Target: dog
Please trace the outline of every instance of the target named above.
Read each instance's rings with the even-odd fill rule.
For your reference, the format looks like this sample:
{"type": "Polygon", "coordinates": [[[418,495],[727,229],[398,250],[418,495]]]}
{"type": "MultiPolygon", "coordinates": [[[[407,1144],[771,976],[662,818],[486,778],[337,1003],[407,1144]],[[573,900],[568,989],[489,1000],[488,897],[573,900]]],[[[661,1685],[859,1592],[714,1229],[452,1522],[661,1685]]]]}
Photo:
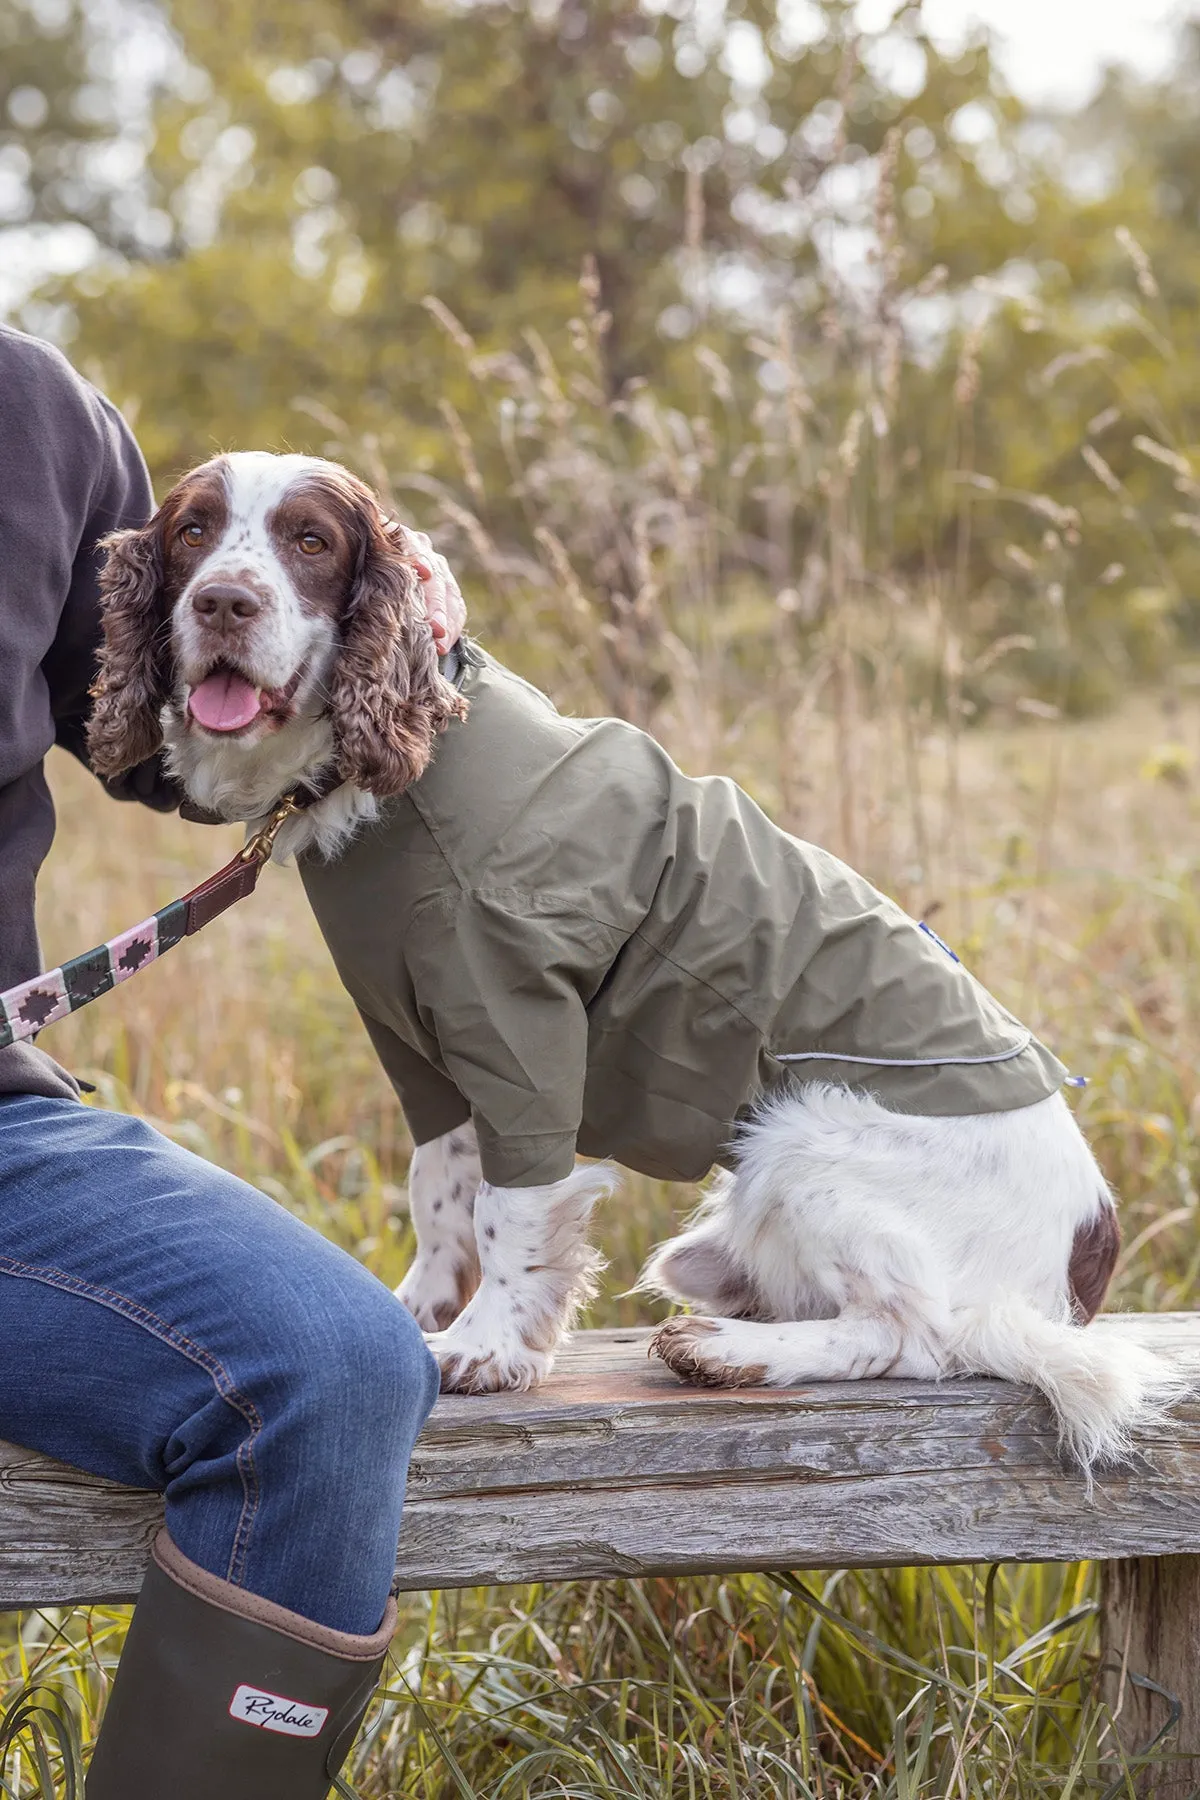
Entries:
{"type": "Polygon", "coordinates": [[[146,528],[112,535],[102,579],[104,640],[88,737],[93,767],[112,776],[162,749],[193,805],[257,830],[284,794],[307,784],[312,803],[280,831],[274,854],[297,859],[323,931],[402,1101],[416,1141],[409,1188],[417,1255],[397,1294],[428,1333],[450,1392],[529,1388],[543,1379],[602,1266],[587,1234],[594,1206],[618,1184],[611,1158],[680,1180],[719,1172],[686,1229],[651,1255],[639,1288],[692,1308],[659,1327],[651,1348],[685,1381],[727,1386],[987,1374],[1035,1384],[1053,1404],[1064,1449],[1085,1468],[1128,1453],[1132,1432],[1162,1415],[1178,1391],[1175,1374],[1148,1350],[1087,1331],[1116,1263],[1120,1231],[1107,1185],[1059,1090],[1066,1071],[966,974],[948,949],[835,859],[776,830],[730,782],[689,782],[650,739],[615,721],[574,722],[464,642],[458,668],[440,666],[402,534],[367,487],[340,466],[304,455],[224,454],[182,478],[146,528]]]}

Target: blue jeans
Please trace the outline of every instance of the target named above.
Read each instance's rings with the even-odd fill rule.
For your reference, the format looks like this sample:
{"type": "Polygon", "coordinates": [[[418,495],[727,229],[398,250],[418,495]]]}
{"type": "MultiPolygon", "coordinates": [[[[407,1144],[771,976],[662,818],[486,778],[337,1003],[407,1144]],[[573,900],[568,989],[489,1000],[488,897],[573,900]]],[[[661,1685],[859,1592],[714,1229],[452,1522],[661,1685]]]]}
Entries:
{"type": "Polygon", "coordinates": [[[438,1370],[411,1315],[372,1274],[257,1190],[173,1144],[138,1119],[38,1096],[6,1095],[0,1106],[0,1436],[118,1482],[164,1492],[168,1529],[179,1548],[204,1569],[321,1624],[361,1635],[377,1630],[390,1592],[409,1455],[438,1390],[438,1370]]]}

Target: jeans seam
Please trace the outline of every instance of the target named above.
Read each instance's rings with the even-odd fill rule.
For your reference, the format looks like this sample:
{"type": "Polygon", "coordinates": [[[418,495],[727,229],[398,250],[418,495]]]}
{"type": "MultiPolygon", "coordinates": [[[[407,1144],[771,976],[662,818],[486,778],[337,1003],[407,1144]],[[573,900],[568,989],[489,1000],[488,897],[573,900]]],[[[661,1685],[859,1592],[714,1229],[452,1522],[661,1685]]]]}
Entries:
{"type": "Polygon", "coordinates": [[[263,1427],[263,1418],[251,1399],[239,1389],[221,1360],[143,1304],[116,1291],[55,1268],[28,1264],[0,1255],[0,1273],[34,1281],[97,1303],[132,1322],[203,1369],[208,1374],[219,1397],[249,1425],[249,1435],[239,1443],[235,1458],[243,1491],[243,1502],[231,1549],[226,1579],[236,1585],[243,1585],[250,1535],[259,1508],[260,1492],[253,1446],[263,1427]]]}

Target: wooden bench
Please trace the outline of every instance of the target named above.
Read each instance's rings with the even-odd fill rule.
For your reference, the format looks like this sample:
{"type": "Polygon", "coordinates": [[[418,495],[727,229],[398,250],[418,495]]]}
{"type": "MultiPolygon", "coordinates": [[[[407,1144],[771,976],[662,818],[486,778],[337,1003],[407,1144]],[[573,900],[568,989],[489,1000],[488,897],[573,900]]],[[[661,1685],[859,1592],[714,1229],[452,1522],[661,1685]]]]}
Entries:
{"type": "MultiPolygon", "coordinates": [[[[1102,1560],[1105,1655],[1147,1675],[1183,1701],[1182,1746],[1200,1749],[1200,1314],[1104,1317],[1093,1329],[1137,1336],[1179,1359],[1196,1377],[1198,1401],[1181,1406],[1176,1424],[1142,1441],[1135,1464],[1098,1477],[1090,1500],[1080,1474],[1060,1464],[1049,1410],[1038,1395],[991,1380],[818,1384],[805,1389],[725,1391],[684,1387],[646,1352],[648,1330],[582,1332],[561,1358],[553,1380],[532,1394],[440,1399],[415,1451],[397,1565],[403,1589],[654,1574],[1009,1561],[1102,1560]]],[[[162,1508],[157,1497],[110,1484],[0,1443],[0,1608],[130,1599],[136,1595],[162,1508]]],[[[1131,1738],[1144,1741],[1161,1721],[1162,1702],[1130,1688],[1131,1738]]]]}

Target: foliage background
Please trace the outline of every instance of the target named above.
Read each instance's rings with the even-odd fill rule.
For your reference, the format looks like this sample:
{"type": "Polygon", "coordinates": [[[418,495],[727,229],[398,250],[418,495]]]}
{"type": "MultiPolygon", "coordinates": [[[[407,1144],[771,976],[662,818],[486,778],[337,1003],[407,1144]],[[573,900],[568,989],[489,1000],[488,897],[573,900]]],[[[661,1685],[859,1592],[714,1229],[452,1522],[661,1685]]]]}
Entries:
{"type": "MultiPolygon", "coordinates": [[[[593,258],[608,324],[593,375],[609,403],[644,383],[686,417],[718,356],[728,373],[727,420],[744,419],[777,397],[790,361],[801,367],[807,408],[865,412],[864,451],[876,460],[890,574],[910,597],[963,560],[961,471],[975,470],[997,485],[975,513],[960,580],[963,632],[981,644],[1028,621],[1032,572],[1044,515],[1015,520],[1009,495],[1048,495],[1091,525],[1063,593],[1088,635],[1069,660],[1068,704],[1094,706],[1195,643],[1200,520],[1186,460],[1200,368],[1195,346],[1200,165],[1194,153],[1200,27],[1182,27],[1176,63],[1158,84],[1115,71],[1082,114],[1034,112],[1005,90],[984,37],[948,56],[926,34],[919,5],[898,4],[886,29],[863,36],[847,0],[423,0],[399,9],[346,0],[247,9],[228,0],[0,0],[0,215],[23,244],[65,224],[80,271],[28,296],[17,318],[62,340],[132,413],[160,487],[218,446],[326,447],[329,415],[384,459],[407,511],[440,524],[437,483],[472,487],[455,440],[474,433],[479,387],[426,301],[436,295],[493,364],[567,346],[584,259],[593,258]],[[978,388],[962,421],[947,377],[965,353],[978,388]]],[[[808,503],[817,469],[794,496],[787,528],[768,518],[753,467],[731,511],[722,585],[743,572],[776,596],[828,549],[808,503]]],[[[972,700],[1012,699],[1014,681],[1057,702],[1062,669],[1018,648],[972,700]]],[[[515,555],[523,538],[499,446],[475,452],[502,548],[515,555]]],[[[814,580],[802,613],[827,603],[828,584],[814,580]]]]}
{"type": "MultiPolygon", "coordinates": [[[[159,487],[218,447],[292,447],[344,457],[452,554],[482,638],[569,707],[611,709],[654,729],[689,770],[733,773],[783,822],[846,856],[956,942],[987,982],[1092,1080],[1081,1114],[1124,1203],[1127,1242],[1114,1300],[1146,1308],[1194,1305],[1197,1276],[1196,794],[1200,499],[1196,468],[1200,31],[1184,27],[1170,73],[1150,84],[1116,71],[1081,114],[1035,112],[1006,91],[984,38],[948,56],[909,4],[869,35],[842,0],[418,0],[399,9],[341,0],[248,9],[225,0],[0,0],[0,253],[53,270],[11,302],[15,320],[59,340],[134,421],[159,487]]],[[[756,1578],[425,1597],[409,1604],[385,1701],[353,1770],[363,1795],[1108,1795],[1131,1792],[1098,1681],[1091,1571],[1014,1569],[815,1576],[833,1618],[793,1588],[756,1578]]],[[[128,1107],[262,1186],[394,1282],[409,1250],[403,1128],[290,877],[274,874],[261,899],[143,980],[58,1028],[57,1052],[98,1082],[100,1104],[128,1107]]],[[[57,961],[179,890],[221,856],[216,836],[123,809],[100,814],[81,770],[53,771],[63,827],[41,891],[47,955],[57,961]]],[[[0,1770],[12,1793],[63,1791],[102,1706],[124,1618],[97,1611],[22,1619],[6,1641],[11,1688],[51,1681],[44,1769],[25,1730],[0,1770]]],[[[596,1323],[645,1315],[620,1293],[690,1195],[637,1181],[601,1232],[613,1269],[596,1323]]]]}

